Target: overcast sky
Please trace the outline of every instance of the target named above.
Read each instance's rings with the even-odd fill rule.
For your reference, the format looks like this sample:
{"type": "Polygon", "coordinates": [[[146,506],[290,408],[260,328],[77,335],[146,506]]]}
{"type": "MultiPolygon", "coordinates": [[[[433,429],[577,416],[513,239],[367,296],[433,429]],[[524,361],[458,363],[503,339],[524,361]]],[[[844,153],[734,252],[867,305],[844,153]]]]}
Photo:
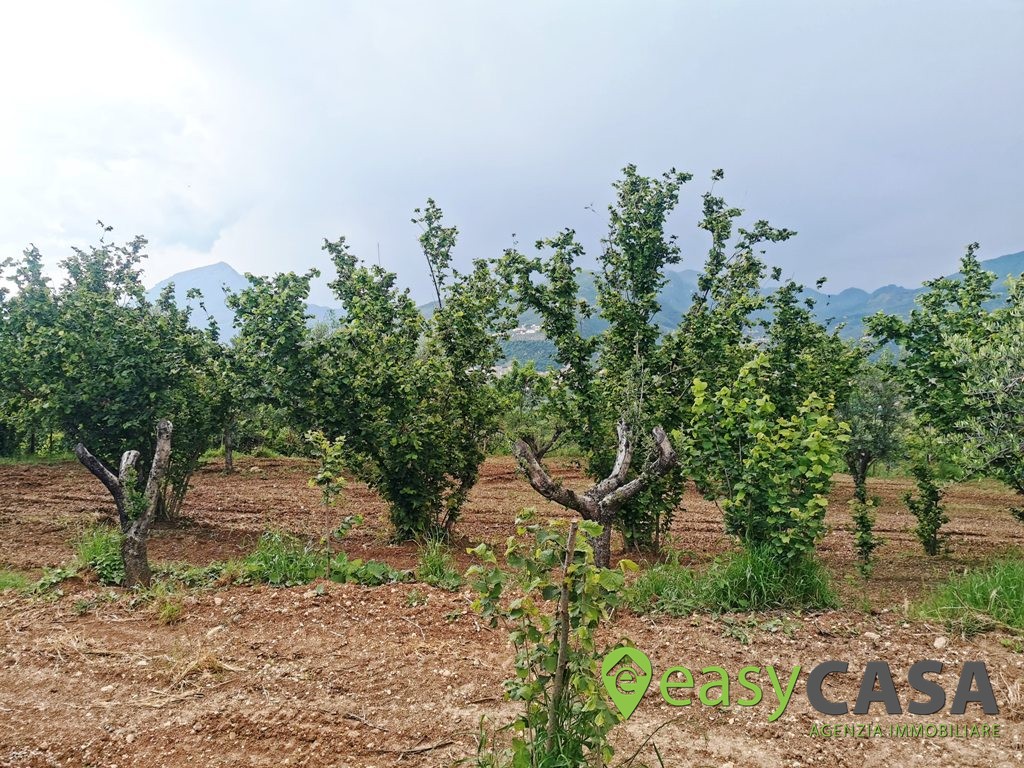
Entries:
{"type": "Polygon", "coordinates": [[[320,250],[321,239],[345,234],[362,256],[397,270],[419,299],[430,298],[411,210],[432,195],[461,230],[459,260],[500,253],[515,233],[524,245],[571,225],[596,253],[614,178],[627,162],[652,175],[673,166],[696,174],[670,224],[684,248],[683,267],[700,268],[706,243],[694,226],[712,168],[725,168],[726,180],[715,188],[753,217],[798,230],[799,237],[770,251],[769,259],[800,280],[829,275],[829,289],[905,284],[954,270],[964,244],[979,239],[985,259],[1024,248],[1024,0],[864,2],[425,2],[49,3],[36,1],[3,5],[0,18],[0,256],[15,255],[34,241],[54,264],[73,245],[95,242],[99,217],[123,237],[144,233],[151,241],[148,281],[223,259],[241,271],[270,272],[328,265],[320,250]]]}

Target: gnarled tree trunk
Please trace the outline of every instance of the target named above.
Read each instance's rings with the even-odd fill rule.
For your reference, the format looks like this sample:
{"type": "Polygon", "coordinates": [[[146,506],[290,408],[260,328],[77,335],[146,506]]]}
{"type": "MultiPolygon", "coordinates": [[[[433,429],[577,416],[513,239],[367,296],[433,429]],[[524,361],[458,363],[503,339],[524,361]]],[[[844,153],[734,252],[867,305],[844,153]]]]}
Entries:
{"type": "Polygon", "coordinates": [[[125,568],[125,587],[140,585],[148,587],[151,581],[151,576],[146,547],[149,530],[156,515],[161,496],[161,487],[169,465],[173,425],[165,419],[158,422],[156,449],[138,513],[134,520],[128,507],[134,470],[140,455],[136,450],[127,451],[122,455],[118,475],[114,474],[81,443],[75,446],[74,451],[81,463],[104,484],[113,497],[117,510],[122,536],[121,553],[125,568]]]}
{"type": "Polygon", "coordinates": [[[633,480],[626,482],[633,456],[634,448],[629,429],[623,421],[617,424],[618,446],[615,463],[610,475],[581,494],[567,488],[551,478],[542,464],[543,453],[537,451],[535,441],[518,438],[513,446],[513,452],[534,489],[546,498],[579,513],[584,519],[598,522],[604,527],[600,539],[590,541],[594,550],[596,564],[602,567],[610,567],[611,555],[611,528],[617,514],[626,503],[648,487],[653,479],[669,472],[677,464],[677,456],[663,429],[657,426],[652,432],[658,453],[633,480]]]}

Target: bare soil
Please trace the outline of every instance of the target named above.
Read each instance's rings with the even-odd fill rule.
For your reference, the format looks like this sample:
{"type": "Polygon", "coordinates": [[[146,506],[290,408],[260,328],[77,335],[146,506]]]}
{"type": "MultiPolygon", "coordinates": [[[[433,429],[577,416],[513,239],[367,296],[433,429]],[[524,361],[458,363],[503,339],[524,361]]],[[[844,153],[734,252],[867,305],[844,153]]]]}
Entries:
{"type": "MultiPolygon", "coordinates": [[[[470,596],[412,583],[373,588],[328,583],[294,588],[245,587],[196,590],[186,597],[182,620],[170,626],[122,592],[75,579],[50,599],[0,592],[0,766],[445,766],[474,753],[482,717],[493,730],[514,718],[515,705],[501,700],[502,682],[512,671],[512,652],[503,631],[486,629],[469,609],[470,596]]],[[[633,717],[614,732],[618,760],[641,748],[636,764],[658,765],[653,743],[667,766],[980,766],[1024,766],[1024,656],[1008,635],[994,632],[966,640],[938,626],[907,617],[907,608],[938,581],[975,563],[1024,548],[1024,527],[1009,516],[1013,494],[991,483],[957,485],[948,496],[952,550],[946,557],[926,558],[912,534],[912,518],[899,500],[911,483],[901,479],[872,479],[871,491],[881,497],[879,566],[867,584],[856,576],[848,510],[850,480],[838,476],[821,553],[843,598],[843,609],[823,613],[669,618],[620,614],[603,630],[609,642],[627,636],[650,656],[656,672],[678,663],[694,669],[717,663],[735,674],[745,665],[810,668],[824,659],[848,660],[852,673],[826,689],[831,698],[853,700],[866,661],[888,660],[905,707],[910,694],[905,675],[912,661],[933,657],[948,665],[940,679],[951,699],[964,660],[986,661],[1001,713],[988,717],[973,703],[963,716],[888,715],[876,704],[868,715],[828,718],[809,709],[801,680],[789,708],[777,722],[766,722],[774,699],[766,680],[765,703],[750,708],[670,707],[651,689],[633,717]],[[999,724],[1003,734],[996,738],[829,738],[809,735],[820,724],[999,724]]],[[[244,554],[268,526],[317,536],[344,514],[361,513],[367,520],[342,545],[351,557],[382,559],[401,569],[415,567],[416,547],[390,544],[384,503],[362,485],[352,482],[341,505],[326,516],[302,460],[248,460],[230,477],[214,462],[196,474],[179,524],[159,526],[151,538],[150,559],[203,564],[244,554]]],[[[111,517],[112,506],[102,487],[78,465],[0,466],[0,567],[37,575],[72,558],[72,542],[85,525],[111,517]]],[[[508,458],[489,458],[458,527],[458,552],[481,541],[499,545],[512,533],[515,514],[528,505],[553,518],[565,513],[535,496],[508,458]]],[[[700,565],[729,549],[717,507],[688,492],[672,528],[672,544],[700,565]]],[[[566,462],[559,475],[583,486],[579,471],[566,462]]],[[[650,563],[642,552],[617,554],[650,563]]]]}

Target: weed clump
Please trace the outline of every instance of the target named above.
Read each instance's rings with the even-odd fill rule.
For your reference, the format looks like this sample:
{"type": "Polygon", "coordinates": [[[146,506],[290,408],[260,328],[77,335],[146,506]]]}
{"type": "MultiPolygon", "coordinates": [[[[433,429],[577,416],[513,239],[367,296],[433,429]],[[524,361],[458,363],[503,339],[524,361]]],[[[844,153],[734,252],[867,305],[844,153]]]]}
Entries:
{"type": "Polygon", "coordinates": [[[297,586],[309,583],[328,574],[333,581],[355,583],[367,586],[377,586],[388,583],[407,581],[410,575],[408,571],[399,571],[385,562],[356,559],[350,560],[344,552],[337,553],[328,560],[327,554],[314,543],[305,542],[295,536],[277,531],[269,531],[262,536],[254,550],[242,562],[238,582],[245,583],[265,583],[275,586],[297,586]]]}
{"type": "Polygon", "coordinates": [[[818,561],[810,557],[783,559],[774,555],[773,550],[767,547],[752,548],[716,559],[704,573],[671,563],[654,566],[641,574],[627,591],[626,602],[637,613],[664,613],[672,615],[684,615],[703,610],[720,613],[770,610],[779,608],[799,610],[832,608],[839,604],[826,570],[818,561]]]}
{"type": "Polygon", "coordinates": [[[450,591],[458,590],[462,585],[463,581],[456,567],[454,559],[448,547],[438,540],[429,540],[422,550],[415,573],[418,580],[429,585],[450,591]]]}
{"type": "Polygon", "coordinates": [[[295,537],[279,531],[268,531],[261,536],[255,548],[244,560],[244,573],[248,581],[268,583],[273,586],[293,586],[306,584],[326,574],[325,554],[295,537]]]}
{"type": "Polygon", "coordinates": [[[954,577],[939,587],[916,608],[920,617],[941,620],[951,630],[969,636],[999,627],[1024,633],[1024,562],[1018,559],[1004,559],[996,562],[983,569],[975,570],[954,577]]]}
{"type": "Polygon", "coordinates": [[[77,542],[76,549],[78,562],[83,567],[87,567],[94,572],[101,584],[111,586],[122,585],[125,579],[125,571],[121,551],[122,536],[120,532],[108,526],[99,525],[91,528],[84,533],[77,542]]]}

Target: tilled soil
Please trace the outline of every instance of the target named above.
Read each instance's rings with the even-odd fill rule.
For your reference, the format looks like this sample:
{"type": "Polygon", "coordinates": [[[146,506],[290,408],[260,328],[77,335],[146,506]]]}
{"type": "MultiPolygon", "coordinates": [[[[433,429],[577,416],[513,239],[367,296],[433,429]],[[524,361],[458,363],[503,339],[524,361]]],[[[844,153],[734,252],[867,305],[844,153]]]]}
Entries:
{"type": "MultiPolygon", "coordinates": [[[[50,599],[0,592],[0,766],[446,766],[475,752],[482,720],[492,732],[515,717],[516,705],[501,700],[502,681],[512,674],[512,653],[503,631],[486,629],[469,609],[470,596],[411,583],[374,588],[328,583],[293,588],[237,587],[196,591],[186,597],[182,621],[165,626],[149,607],[133,607],[130,595],[75,580],[50,599]]],[[[843,597],[844,609],[804,615],[764,614],[670,618],[620,613],[602,632],[609,643],[626,636],[650,656],[656,674],[672,665],[722,666],[734,675],[745,665],[810,668],[823,659],[847,660],[852,671],[825,686],[830,699],[854,701],[864,663],[878,658],[890,662],[904,709],[911,693],[905,677],[912,661],[934,657],[948,666],[939,678],[951,700],[963,661],[985,660],[1001,712],[989,717],[972,703],[964,716],[936,716],[889,715],[876,703],[869,715],[828,718],[812,710],[803,694],[805,674],[782,718],[768,723],[775,696],[764,676],[765,700],[757,707],[669,707],[652,687],[635,714],[613,735],[619,761],[640,749],[636,765],[719,766],[984,766],[1024,765],[1024,657],[1011,637],[995,632],[966,640],[935,625],[907,618],[905,608],[948,573],[1024,545],[1024,528],[1006,513],[1014,495],[987,483],[957,486],[949,495],[951,555],[932,559],[922,555],[900,497],[911,485],[905,480],[873,479],[871,491],[881,497],[879,564],[867,585],[856,576],[847,508],[849,481],[839,477],[821,553],[843,597]],[[827,724],[1000,725],[999,739],[812,737],[813,726],[827,724]]],[[[416,548],[389,544],[385,505],[359,483],[349,484],[342,504],[325,516],[317,490],[308,486],[309,464],[292,460],[245,460],[231,477],[212,464],[196,475],[179,525],[158,527],[151,540],[150,559],[201,564],[244,554],[267,526],[318,536],[344,515],[358,512],[367,519],[342,544],[351,557],[383,559],[402,569],[415,566],[416,548]]],[[[78,530],[111,514],[105,490],[78,465],[0,467],[0,566],[39,575],[44,567],[69,561],[78,530]]],[[[517,511],[529,505],[548,517],[563,513],[534,494],[507,458],[489,459],[457,529],[461,545],[504,542],[517,511]]],[[[729,548],[717,508],[689,492],[672,526],[672,542],[691,561],[702,565],[729,548]]],[[[565,463],[560,476],[582,486],[580,472],[565,463]]],[[[643,561],[641,553],[617,553],[643,561]]]]}

